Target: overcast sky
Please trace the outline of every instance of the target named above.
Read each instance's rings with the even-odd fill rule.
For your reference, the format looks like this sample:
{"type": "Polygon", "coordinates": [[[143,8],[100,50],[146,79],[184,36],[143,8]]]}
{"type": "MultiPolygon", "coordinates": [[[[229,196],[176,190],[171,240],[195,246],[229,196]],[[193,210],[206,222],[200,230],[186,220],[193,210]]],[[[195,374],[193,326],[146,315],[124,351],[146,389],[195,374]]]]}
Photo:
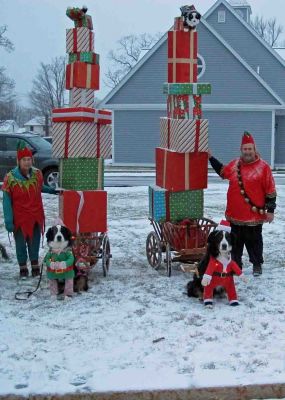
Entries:
{"type": "MultiPolygon", "coordinates": [[[[103,81],[104,73],[107,69],[108,63],[107,55],[110,50],[116,48],[116,40],[123,36],[131,34],[165,32],[169,29],[173,22],[174,17],[180,15],[179,6],[186,4],[193,4],[177,0],[109,0],[74,2],[67,0],[0,0],[0,25],[6,24],[8,28],[8,36],[15,45],[15,51],[9,54],[0,48],[0,65],[5,66],[7,74],[15,80],[17,94],[22,103],[28,104],[27,95],[32,86],[32,80],[36,75],[40,62],[49,63],[53,57],[65,55],[65,28],[73,28],[73,22],[65,16],[67,6],[76,6],[80,7],[85,3],[88,7],[88,14],[92,15],[95,34],[95,52],[100,53],[101,75],[101,89],[96,95],[101,98],[105,96],[110,89],[105,87],[103,81]]],[[[266,19],[276,16],[279,24],[285,24],[285,0],[247,0],[252,8],[253,15],[263,15],[266,19]]],[[[202,0],[194,2],[196,9],[203,14],[214,4],[216,0],[202,0]]],[[[281,38],[285,38],[285,32],[281,38]]]]}

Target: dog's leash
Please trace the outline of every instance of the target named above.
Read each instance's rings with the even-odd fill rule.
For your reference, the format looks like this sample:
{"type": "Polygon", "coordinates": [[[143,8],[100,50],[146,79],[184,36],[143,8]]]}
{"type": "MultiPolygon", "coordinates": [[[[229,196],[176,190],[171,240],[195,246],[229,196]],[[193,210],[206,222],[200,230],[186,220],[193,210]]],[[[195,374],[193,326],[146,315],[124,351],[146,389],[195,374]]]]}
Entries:
{"type": "Polygon", "coordinates": [[[43,267],[44,263],[42,263],[41,266],[39,279],[36,288],[33,290],[26,291],[20,292],[16,292],[15,295],[15,299],[21,301],[28,300],[30,296],[36,292],[39,288],[42,277],[43,267]],[[25,297],[22,296],[26,295],[25,296],[25,297]]]}

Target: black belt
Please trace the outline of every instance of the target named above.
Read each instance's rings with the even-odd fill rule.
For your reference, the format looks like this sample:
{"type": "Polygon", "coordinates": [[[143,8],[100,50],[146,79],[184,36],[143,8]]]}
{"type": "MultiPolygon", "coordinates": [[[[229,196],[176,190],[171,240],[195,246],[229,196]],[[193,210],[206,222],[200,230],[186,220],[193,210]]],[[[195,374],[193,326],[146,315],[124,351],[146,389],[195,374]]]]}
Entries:
{"type": "Polygon", "coordinates": [[[223,273],[218,272],[214,272],[213,275],[216,276],[223,278],[232,276],[235,275],[231,272],[229,273],[221,272],[223,273]]]}

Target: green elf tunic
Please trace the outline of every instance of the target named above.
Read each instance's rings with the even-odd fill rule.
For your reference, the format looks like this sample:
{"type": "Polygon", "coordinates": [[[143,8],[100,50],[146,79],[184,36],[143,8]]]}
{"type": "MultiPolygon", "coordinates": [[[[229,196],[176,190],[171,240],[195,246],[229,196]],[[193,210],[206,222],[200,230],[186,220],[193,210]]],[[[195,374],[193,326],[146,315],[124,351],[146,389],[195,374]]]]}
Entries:
{"type": "Polygon", "coordinates": [[[48,279],[57,279],[62,280],[73,279],[75,275],[74,270],[74,257],[72,252],[69,248],[68,250],[58,253],[57,253],[50,251],[47,253],[44,259],[44,263],[46,264],[47,268],[47,275],[48,279]],[[66,266],[66,268],[62,268],[56,269],[51,268],[51,262],[65,262],[66,266]]]}

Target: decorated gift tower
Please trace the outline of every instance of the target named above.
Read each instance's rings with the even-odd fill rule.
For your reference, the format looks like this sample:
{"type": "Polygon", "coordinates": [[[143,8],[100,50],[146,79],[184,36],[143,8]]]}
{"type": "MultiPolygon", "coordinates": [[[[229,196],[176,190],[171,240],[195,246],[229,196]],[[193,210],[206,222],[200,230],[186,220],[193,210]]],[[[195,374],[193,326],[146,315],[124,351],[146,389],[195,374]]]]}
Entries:
{"type": "Polygon", "coordinates": [[[198,34],[195,27],[199,22],[201,17],[194,6],[183,6],[181,8],[182,16],[175,18],[173,29],[168,32],[168,82],[164,84],[163,91],[167,96],[167,117],[160,118],[160,147],[156,148],[156,186],[149,186],[149,215],[156,222],[170,221],[175,223],[190,218],[201,218],[203,214],[204,199],[203,194],[203,189],[207,188],[208,158],[208,120],[202,119],[202,95],[211,94],[211,85],[207,83],[197,83],[198,67],[198,34]]]}
{"type": "Polygon", "coordinates": [[[99,89],[99,78],[100,74],[99,55],[94,52],[94,35],[91,15],[86,15],[87,7],[80,8],[68,8],[66,13],[68,17],[74,21],[75,28],[66,30],[66,47],[68,55],[68,63],[66,69],[66,87],[69,91],[69,108],[52,109],[52,116],[53,156],[60,158],[60,187],[64,189],[60,197],[60,216],[67,227],[75,234],[83,234],[93,232],[107,232],[107,194],[104,190],[104,158],[110,158],[111,144],[111,112],[107,110],[101,110],[95,109],[94,91],[99,89]]]}

